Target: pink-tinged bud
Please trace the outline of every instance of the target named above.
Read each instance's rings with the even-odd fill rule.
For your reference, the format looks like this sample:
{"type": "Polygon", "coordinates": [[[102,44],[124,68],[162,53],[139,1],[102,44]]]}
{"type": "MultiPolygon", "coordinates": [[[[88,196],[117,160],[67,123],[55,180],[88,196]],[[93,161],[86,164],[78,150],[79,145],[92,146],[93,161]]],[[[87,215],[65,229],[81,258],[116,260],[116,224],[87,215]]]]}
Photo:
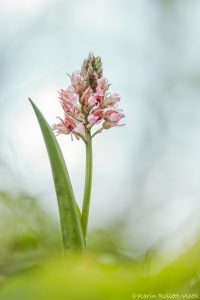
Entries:
{"type": "Polygon", "coordinates": [[[81,71],[83,76],[86,77],[91,76],[95,73],[99,79],[100,77],[101,79],[103,73],[102,66],[101,58],[99,56],[95,57],[92,53],[89,53],[88,58],[84,60],[83,64],[82,65],[81,71]]]}
{"type": "Polygon", "coordinates": [[[87,82],[82,76],[80,71],[76,71],[72,73],[71,78],[71,82],[72,86],[77,94],[81,96],[84,92],[87,87],[88,87],[88,83],[87,82]]]}
{"type": "Polygon", "coordinates": [[[81,73],[83,77],[88,83],[95,93],[95,90],[98,84],[98,79],[102,77],[103,70],[102,67],[102,63],[100,57],[95,57],[91,52],[86,60],[84,60],[84,61],[81,68],[81,73]]]}
{"type": "Polygon", "coordinates": [[[75,84],[76,86],[76,83],[82,80],[81,72],[78,70],[76,71],[74,71],[71,76],[71,80],[73,84],[72,83],[73,88],[75,84]]]}
{"type": "Polygon", "coordinates": [[[61,104],[63,109],[66,114],[70,112],[73,112],[74,108],[73,102],[72,104],[70,101],[61,101],[61,104]]]}
{"type": "Polygon", "coordinates": [[[93,68],[91,64],[89,64],[87,71],[87,73],[88,77],[92,77],[94,73],[94,72],[93,68]]]}
{"type": "Polygon", "coordinates": [[[69,85],[66,91],[66,93],[68,96],[69,100],[71,100],[74,104],[78,99],[78,95],[76,94],[74,89],[72,85],[69,85]]]}
{"type": "Polygon", "coordinates": [[[80,103],[84,106],[86,107],[88,103],[90,96],[91,98],[92,93],[92,89],[89,87],[88,87],[83,94],[80,99],[80,103]]]}
{"type": "Polygon", "coordinates": [[[62,107],[65,112],[65,113],[72,112],[74,108],[74,104],[69,98],[66,92],[66,91],[61,90],[60,95],[60,100],[62,107]]]}
{"type": "Polygon", "coordinates": [[[108,89],[109,87],[107,79],[104,77],[103,77],[97,80],[97,84],[96,93],[101,94],[102,94],[102,97],[108,89]]]}
{"type": "Polygon", "coordinates": [[[69,86],[67,90],[61,90],[60,95],[60,99],[61,105],[66,115],[74,116],[75,118],[80,119],[80,108],[76,105],[78,97],[77,94],[74,93],[74,90],[72,86],[69,86]]]}
{"type": "Polygon", "coordinates": [[[77,95],[74,90],[72,86],[70,86],[65,90],[61,89],[60,94],[59,92],[60,96],[59,98],[63,101],[69,101],[73,103],[75,103],[77,100],[77,95]]]}

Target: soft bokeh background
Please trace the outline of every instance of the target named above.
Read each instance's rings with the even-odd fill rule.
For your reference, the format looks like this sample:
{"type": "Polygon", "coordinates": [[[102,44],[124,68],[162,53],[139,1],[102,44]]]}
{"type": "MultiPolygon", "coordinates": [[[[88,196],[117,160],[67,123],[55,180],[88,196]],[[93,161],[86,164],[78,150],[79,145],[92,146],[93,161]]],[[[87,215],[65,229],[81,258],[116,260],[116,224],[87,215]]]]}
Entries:
{"type": "MultiPolygon", "coordinates": [[[[1,136],[0,153],[0,190],[15,194],[26,193],[38,199],[44,211],[50,215],[52,219],[58,219],[57,206],[48,158],[37,121],[26,97],[30,96],[42,111],[50,124],[54,123],[57,116],[62,114],[58,99],[58,90],[67,86],[69,82],[67,74],[80,68],[82,61],[90,51],[102,58],[104,69],[104,74],[112,84],[111,89],[122,96],[121,105],[126,115],[126,126],[109,130],[96,137],[94,143],[94,174],[90,221],[90,230],[115,224],[124,226],[124,238],[130,243],[126,250],[130,255],[135,251],[158,247],[171,254],[179,252],[198,237],[200,226],[199,212],[200,208],[200,103],[199,99],[200,91],[200,2],[196,0],[132,0],[67,1],[61,0],[36,0],[32,1],[20,0],[1,0],[0,19],[0,118],[1,122],[0,131],[1,136]]],[[[64,153],[73,184],[78,203],[81,204],[84,178],[84,145],[80,142],[71,142],[70,137],[59,137],[58,139],[64,153]]],[[[3,229],[3,217],[0,222],[3,229]]]]}

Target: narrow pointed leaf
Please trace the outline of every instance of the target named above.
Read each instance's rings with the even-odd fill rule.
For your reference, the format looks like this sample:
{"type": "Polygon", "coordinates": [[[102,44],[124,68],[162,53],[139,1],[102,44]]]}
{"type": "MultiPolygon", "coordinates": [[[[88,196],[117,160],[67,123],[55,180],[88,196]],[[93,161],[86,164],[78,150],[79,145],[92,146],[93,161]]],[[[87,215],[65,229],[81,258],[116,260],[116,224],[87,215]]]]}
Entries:
{"type": "Polygon", "coordinates": [[[31,103],[37,117],[43,136],[46,146],[51,166],[57,198],[59,210],[61,226],[62,233],[63,245],[65,250],[80,250],[84,249],[85,245],[81,225],[79,212],[77,208],[78,207],[75,199],[68,172],[60,147],[51,128],[40,111],[30,98],[29,100],[31,103]]]}

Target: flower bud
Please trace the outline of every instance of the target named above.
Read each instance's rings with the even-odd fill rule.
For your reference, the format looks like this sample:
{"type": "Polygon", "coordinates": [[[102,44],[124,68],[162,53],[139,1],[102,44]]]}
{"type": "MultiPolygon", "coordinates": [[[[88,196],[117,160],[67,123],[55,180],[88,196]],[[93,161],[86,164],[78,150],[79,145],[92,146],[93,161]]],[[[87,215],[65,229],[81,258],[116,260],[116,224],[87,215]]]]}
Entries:
{"type": "Polygon", "coordinates": [[[80,71],[74,71],[76,72],[72,73],[71,78],[71,83],[76,93],[80,96],[82,95],[87,88],[88,87],[88,83],[82,76],[80,71]]]}
{"type": "Polygon", "coordinates": [[[97,56],[96,58],[91,52],[86,60],[84,60],[84,61],[81,68],[81,73],[83,77],[88,83],[93,90],[94,92],[98,84],[98,79],[102,77],[103,76],[103,72],[101,58],[97,56]]]}

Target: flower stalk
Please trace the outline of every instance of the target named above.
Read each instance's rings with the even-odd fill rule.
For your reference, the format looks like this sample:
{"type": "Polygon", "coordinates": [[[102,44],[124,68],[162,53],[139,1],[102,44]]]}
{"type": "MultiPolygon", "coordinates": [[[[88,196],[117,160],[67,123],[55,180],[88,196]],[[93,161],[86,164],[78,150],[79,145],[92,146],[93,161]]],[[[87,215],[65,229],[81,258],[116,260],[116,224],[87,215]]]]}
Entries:
{"type": "Polygon", "coordinates": [[[86,239],[87,229],[89,215],[90,201],[91,196],[92,180],[92,167],[93,163],[92,144],[92,139],[90,131],[88,134],[88,138],[86,144],[86,159],[85,178],[85,183],[84,192],[82,209],[81,222],[83,233],[84,239],[86,239]]]}

